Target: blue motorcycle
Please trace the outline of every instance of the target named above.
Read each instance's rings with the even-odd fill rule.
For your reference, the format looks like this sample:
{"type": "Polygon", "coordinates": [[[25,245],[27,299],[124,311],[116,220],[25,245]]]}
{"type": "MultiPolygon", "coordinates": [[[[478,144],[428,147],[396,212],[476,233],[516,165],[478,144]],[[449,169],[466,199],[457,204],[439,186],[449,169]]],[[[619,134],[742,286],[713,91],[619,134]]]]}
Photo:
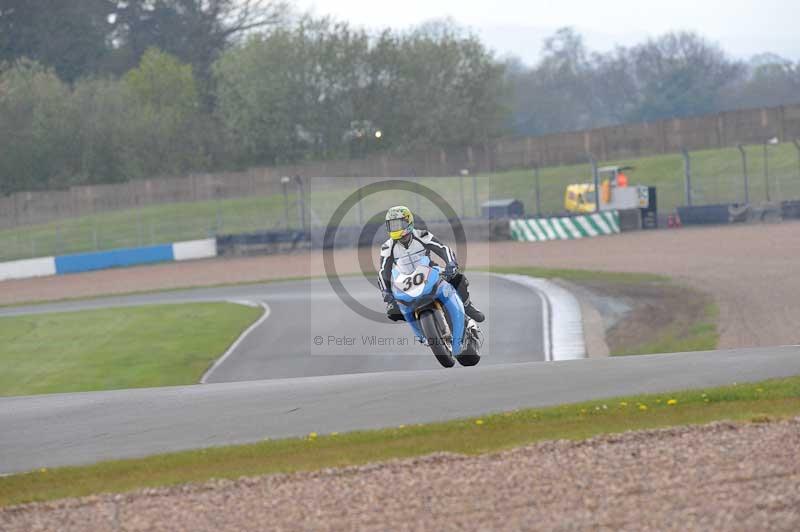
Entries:
{"type": "Polygon", "coordinates": [[[392,271],[392,290],[400,310],[418,338],[430,348],[441,365],[447,368],[453,367],[456,360],[463,366],[476,366],[480,360],[480,349],[483,343],[483,336],[477,324],[466,316],[463,304],[454,287],[444,279],[441,268],[431,264],[430,258],[425,256],[408,256],[397,260],[392,271]]]}

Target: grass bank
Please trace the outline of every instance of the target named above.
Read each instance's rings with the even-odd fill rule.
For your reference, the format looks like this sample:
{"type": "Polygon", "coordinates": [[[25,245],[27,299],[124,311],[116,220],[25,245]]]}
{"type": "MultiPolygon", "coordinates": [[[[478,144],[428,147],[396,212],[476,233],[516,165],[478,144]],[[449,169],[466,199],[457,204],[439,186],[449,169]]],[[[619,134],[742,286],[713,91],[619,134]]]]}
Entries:
{"type": "Polygon", "coordinates": [[[629,307],[629,312],[606,330],[606,340],[612,355],[630,355],[715,350],[720,339],[717,329],[718,309],[711,295],[674,282],[668,277],[644,273],[627,273],[529,267],[503,267],[490,270],[496,273],[512,273],[550,279],[563,279],[586,289],[598,298],[610,298],[621,302],[629,307]]]}
{"type": "MultiPolygon", "coordinates": [[[[123,209],[38,225],[25,225],[24,217],[19,228],[0,231],[0,261],[39,256],[45,256],[191,240],[217,235],[278,228],[286,224],[286,212],[282,193],[268,196],[153,205],[132,209],[123,209]]],[[[456,177],[420,178],[419,183],[441,194],[460,216],[477,216],[482,202],[494,198],[515,198],[524,202],[528,213],[535,213],[534,178],[531,170],[523,169],[465,178],[456,177]]],[[[695,204],[743,201],[741,157],[736,148],[692,152],[693,196],[695,204]]],[[[657,156],[606,162],[602,164],[634,165],[636,170],[630,173],[632,183],[657,186],[660,211],[670,212],[684,201],[683,160],[678,153],[657,156]]],[[[544,213],[562,212],[565,187],[571,183],[591,181],[591,169],[586,164],[545,168],[540,171],[541,206],[544,213]]],[[[325,225],[335,210],[365,179],[310,179],[309,211],[314,221],[325,225]]],[[[796,149],[790,142],[770,148],[771,199],[800,199],[796,149]]],[[[408,192],[390,191],[371,196],[363,200],[363,220],[384,212],[388,205],[405,203],[424,219],[441,219],[442,213],[432,203],[408,192]]],[[[755,179],[763,166],[763,151],[749,146],[750,199],[756,203],[766,198],[766,186],[763,179],[755,179]]],[[[294,194],[288,194],[288,221],[290,227],[298,227],[297,203],[294,194]]],[[[344,225],[359,225],[358,209],[352,209],[343,221],[344,225]]]]}
{"type": "Polygon", "coordinates": [[[0,506],[102,493],[117,493],[142,488],[203,481],[213,478],[234,478],[274,473],[287,473],[353,465],[421,455],[442,451],[469,454],[487,453],[544,440],[561,439],[583,439],[602,434],[726,420],[759,422],[800,415],[800,376],[751,384],[742,384],[703,390],[623,397],[547,408],[531,409],[441,423],[399,427],[382,430],[324,435],[310,434],[304,438],[260,442],[252,445],[234,446],[160,455],[147,458],[107,462],[91,466],[48,469],[0,478],[0,506]]]}
{"type": "Polygon", "coordinates": [[[212,362],[252,323],[261,315],[262,309],[227,303],[203,303],[199,304],[158,305],[0,318],[0,396],[5,396],[177,385],[196,383],[212,362]]]}

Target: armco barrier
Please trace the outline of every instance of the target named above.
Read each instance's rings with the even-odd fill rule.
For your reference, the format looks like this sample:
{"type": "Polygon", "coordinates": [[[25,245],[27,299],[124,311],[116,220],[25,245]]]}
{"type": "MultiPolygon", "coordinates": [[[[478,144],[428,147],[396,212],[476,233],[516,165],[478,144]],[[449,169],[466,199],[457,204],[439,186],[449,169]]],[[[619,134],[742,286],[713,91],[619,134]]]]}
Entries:
{"type": "Polygon", "coordinates": [[[217,240],[213,238],[209,239],[172,243],[174,260],[177,261],[191,260],[215,257],[217,256],[217,240]]]}
{"type": "Polygon", "coordinates": [[[174,260],[173,245],[169,244],[139,248],[121,249],[108,251],[77,254],[56,257],[56,274],[64,274],[131,266],[145,264],[170,261],[174,260]]]}
{"type": "Polygon", "coordinates": [[[711,204],[713,205],[690,206],[681,206],[676,209],[682,225],[701,225],[728,224],[730,221],[730,204],[711,204]]]}
{"type": "Polygon", "coordinates": [[[0,281],[56,275],[55,257],[46,257],[44,258],[38,258],[0,263],[0,281]]]}
{"type": "Polygon", "coordinates": [[[781,203],[781,212],[782,218],[787,219],[800,219],[800,200],[793,200],[791,201],[785,201],[781,203]]]}
{"type": "Polygon", "coordinates": [[[39,258],[0,263],[0,281],[56,275],[163,262],[188,260],[215,257],[217,253],[216,239],[201,240],[137,248],[124,249],[68,255],[64,256],[39,258]]]}
{"type": "Polygon", "coordinates": [[[589,215],[534,219],[516,219],[510,221],[511,238],[518,241],[535,242],[554,240],[569,240],[615,234],[620,233],[619,215],[618,211],[606,211],[589,215]]]}

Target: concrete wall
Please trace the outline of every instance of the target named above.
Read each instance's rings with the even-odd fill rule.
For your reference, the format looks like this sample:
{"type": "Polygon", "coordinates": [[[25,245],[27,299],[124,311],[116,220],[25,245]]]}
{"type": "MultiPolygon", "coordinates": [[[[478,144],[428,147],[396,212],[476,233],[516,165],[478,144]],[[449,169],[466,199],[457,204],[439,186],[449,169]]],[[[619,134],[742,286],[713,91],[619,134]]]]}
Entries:
{"type": "Polygon", "coordinates": [[[310,162],[299,165],[255,169],[238,173],[198,174],[185,177],[168,177],[136,181],[123,184],[75,187],[61,191],[24,192],[0,198],[0,229],[46,222],[100,212],[173,202],[189,202],[281,193],[280,176],[332,177],[347,176],[396,177],[457,175],[461,169],[468,168],[475,172],[485,172],[538,165],[542,167],[586,162],[586,153],[591,152],[599,161],[678,152],[683,148],[694,150],[734,146],[738,143],[761,144],[766,138],[777,137],[784,142],[800,137],[800,105],[735,111],[706,116],[618,126],[528,138],[504,138],[492,143],[446,150],[436,149],[404,155],[378,156],[364,160],[310,162]]]}

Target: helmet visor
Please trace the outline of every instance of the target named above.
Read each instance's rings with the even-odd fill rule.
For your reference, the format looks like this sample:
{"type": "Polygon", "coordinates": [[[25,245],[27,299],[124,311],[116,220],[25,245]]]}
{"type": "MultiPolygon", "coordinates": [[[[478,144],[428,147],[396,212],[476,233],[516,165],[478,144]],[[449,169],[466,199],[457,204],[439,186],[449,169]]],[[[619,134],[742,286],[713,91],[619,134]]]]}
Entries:
{"type": "Polygon", "coordinates": [[[400,231],[408,228],[409,226],[408,222],[404,219],[394,219],[386,221],[387,229],[390,232],[400,231]]]}

